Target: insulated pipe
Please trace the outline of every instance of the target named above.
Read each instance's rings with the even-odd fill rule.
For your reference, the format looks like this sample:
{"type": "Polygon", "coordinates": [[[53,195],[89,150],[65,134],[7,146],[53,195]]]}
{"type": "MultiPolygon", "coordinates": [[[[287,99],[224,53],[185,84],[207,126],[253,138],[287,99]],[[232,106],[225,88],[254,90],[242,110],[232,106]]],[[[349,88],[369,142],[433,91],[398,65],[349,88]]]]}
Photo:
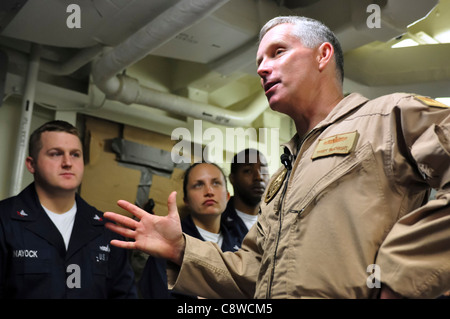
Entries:
{"type": "Polygon", "coordinates": [[[105,93],[106,97],[127,104],[135,103],[157,108],[175,113],[229,126],[243,126],[247,125],[257,118],[267,107],[266,100],[251,104],[245,111],[241,112],[230,111],[219,107],[193,101],[189,99],[175,95],[161,92],[141,86],[138,80],[124,75],[115,76],[123,70],[138,61],[155,49],[195,23],[199,20],[230,0],[185,0],[178,3],[153,20],[121,44],[107,53],[94,64],[92,73],[94,82],[99,89],[105,93]]]}
{"type": "Polygon", "coordinates": [[[119,75],[111,79],[114,81],[109,81],[110,89],[112,85],[119,87],[117,91],[106,96],[109,98],[127,104],[140,104],[156,108],[177,114],[203,120],[222,125],[234,127],[247,126],[251,123],[263,112],[267,109],[268,105],[265,95],[261,93],[256,100],[251,103],[242,111],[234,111],[199,102],[180,96],[151,89],[140,85],[138,80],[124,75],[119,75]]]}
{"type": "Polygon", "coordinates": [[[262,90],[255,100],[250,103],[243,111],[233,111],[194,101],[190,99],[158,91],[148,88],[140,87],[141,94],[136,95],[136,104],[150,105],[154,107],[176,113],[182,113],[183,115],[227,126],[236,126],[234,127],[246,126],[257,118],[267,107],[267,100],[262,90]]]}
{"type": "Polygon", "coordinates": [[[10,189],[10,196],[16,195],[20,192],[22,184],[24,164],[27,153],[28,139],[30,132],[36,85],[38,77],[39,69],[40,51],[41,47],[34,43],[31,48],[30,57],[28,68],[22,105],[21,118],[17,140],[13,168],[12,182],[10,189]]]}
{"type": "Polygon", "coordinates": [[[110,79],[127,67],[139,61],[146,56],[153,50],[170,40],[230,0],[182,0],[173,6],[154,19],[123,42],[107,53],[93,66],[93,74],[95,83],[102,84],[110,79]]]}

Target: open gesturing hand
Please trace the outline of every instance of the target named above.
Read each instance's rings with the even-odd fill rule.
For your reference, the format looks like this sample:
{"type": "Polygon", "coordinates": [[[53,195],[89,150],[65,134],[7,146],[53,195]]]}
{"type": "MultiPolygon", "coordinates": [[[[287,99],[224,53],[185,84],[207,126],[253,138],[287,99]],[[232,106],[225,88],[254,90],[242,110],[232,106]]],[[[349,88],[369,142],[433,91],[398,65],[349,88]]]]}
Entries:
{"type": "Polygon", "coordinates": [[[164,258],[180,265],[183,258],[185,243],[181,228],[180,219],[176,204],[176,192],[172,192],[168,198],[168,216],[162,216],[153,215],[135,205],[123,200],[118,201],[118,206],[133,214],[138,219],[136,220],[123,215],[111,212],[105,212],[104,217],[116,223],[107,222],[105,226],[109,229],[127,238],[133,239],[130,241],[112,240],[111,244],[118,247],[128,249],[137,249],[156,257],[164,258]]]}

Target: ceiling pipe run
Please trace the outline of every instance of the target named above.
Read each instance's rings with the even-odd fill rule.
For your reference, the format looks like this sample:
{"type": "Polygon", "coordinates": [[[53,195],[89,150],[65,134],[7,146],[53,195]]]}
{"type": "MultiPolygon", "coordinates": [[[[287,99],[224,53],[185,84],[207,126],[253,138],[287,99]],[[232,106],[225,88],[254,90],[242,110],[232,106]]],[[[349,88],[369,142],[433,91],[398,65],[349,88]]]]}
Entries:
{"type": "Polygon", "coordinates": [[[194,101],[177,95],[161,92],[141,86],[137,79],[119,73],[131,65],[139,61],[152,51],[168,41],[229,1],[230,0],[182,0],[146,25],[118,46],[107,52],[98,60],[94,63],[92,74],[93,82],[108,98],[127,104],[140,104],[161,109],[181,115],[209,121],[228,126],[247,126],[259,116],[267,107],[267,101],[261,102],[261,99],[257,99],[258,103],[253,103],[244,111],[239,112],[227,110],[219,107],[194,101]]]}

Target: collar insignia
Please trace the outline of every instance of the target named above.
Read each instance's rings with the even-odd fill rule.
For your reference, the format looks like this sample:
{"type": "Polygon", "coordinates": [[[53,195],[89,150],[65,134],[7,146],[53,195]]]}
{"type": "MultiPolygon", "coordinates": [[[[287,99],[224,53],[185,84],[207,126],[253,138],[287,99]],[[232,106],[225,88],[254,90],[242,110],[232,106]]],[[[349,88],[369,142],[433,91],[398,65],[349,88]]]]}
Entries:
{"type": "Polygon", "coordinates": [[[19,211],[21,212],[17,211],[17,215],[21,217],[26,217],[29,215],[23,210],[19,211]]]}

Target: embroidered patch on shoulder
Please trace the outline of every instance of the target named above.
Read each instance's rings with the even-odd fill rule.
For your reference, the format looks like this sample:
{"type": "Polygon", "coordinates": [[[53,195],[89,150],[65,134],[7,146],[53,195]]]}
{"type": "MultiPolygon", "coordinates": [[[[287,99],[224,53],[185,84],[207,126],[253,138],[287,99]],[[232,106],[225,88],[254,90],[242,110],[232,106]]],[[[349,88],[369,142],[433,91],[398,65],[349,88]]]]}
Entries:
{"type": "Polygon", "coordinates": [[[446,108],[450,108],[450,106],[449,106],[445,104],[428,97],[422,96],[415,96],[415,99],[420,101],[426,105],[428,106],[446,108]]]}
{"type": "Polygon", "coordinates": [[[315,149],[311,158],[314,160],[315,159],[332,155],[344,155],[348,154],[353,151],[359,136],[359,132],[356,131],[352,132],[339,134],[329,137],[323,139],[319,139],[319,141],[315,149]]]}
{"type": "Polygon", "coordinates": [[[281,186],[282,185],[287,173],[287,169],[284,169],[271,183],[268,188],[268,190],[265,197],[265,203],[269,203],[275,196],[279,190],[281,186]]]}

